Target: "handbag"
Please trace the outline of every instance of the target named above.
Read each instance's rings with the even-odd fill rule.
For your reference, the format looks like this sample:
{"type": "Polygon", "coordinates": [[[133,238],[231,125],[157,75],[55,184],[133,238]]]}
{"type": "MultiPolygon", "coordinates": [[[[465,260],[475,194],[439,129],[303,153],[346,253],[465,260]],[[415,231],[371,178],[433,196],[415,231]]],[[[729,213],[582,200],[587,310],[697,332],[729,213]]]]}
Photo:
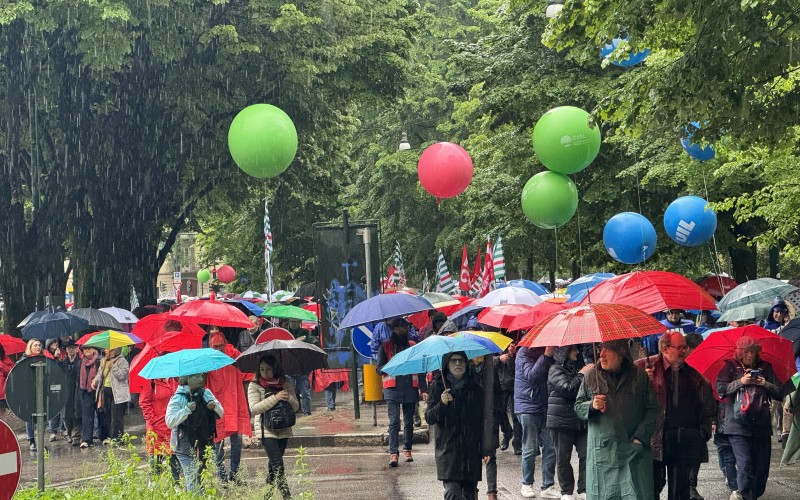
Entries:
{"type": "Polygon", "coordinates": [[[279,430],[291,427],[296,424],[296,418],[295,411],[287,401],[279,401],[277,404],[263,414],[261,420],[261,425],[271,430],[279,430]]]}

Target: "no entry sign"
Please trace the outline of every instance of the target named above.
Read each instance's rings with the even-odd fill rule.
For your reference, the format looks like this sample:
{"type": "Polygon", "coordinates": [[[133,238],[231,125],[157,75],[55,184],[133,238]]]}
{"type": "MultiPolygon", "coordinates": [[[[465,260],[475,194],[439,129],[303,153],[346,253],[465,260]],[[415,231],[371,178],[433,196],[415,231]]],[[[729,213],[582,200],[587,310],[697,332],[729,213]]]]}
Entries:
{"type": "Polygon", "coordinates": [[[19,444],[13,430],[4,422],[0,420],[0,500],[10,500],[14,494],[19,484],[21,469],[21,457],[19,444]]]}

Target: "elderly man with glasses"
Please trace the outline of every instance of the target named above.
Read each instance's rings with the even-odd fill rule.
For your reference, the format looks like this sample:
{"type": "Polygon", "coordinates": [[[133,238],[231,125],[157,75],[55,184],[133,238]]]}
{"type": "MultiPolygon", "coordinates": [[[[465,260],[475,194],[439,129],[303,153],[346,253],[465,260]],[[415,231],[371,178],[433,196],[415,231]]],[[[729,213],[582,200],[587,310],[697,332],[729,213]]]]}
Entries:
{"type": "Polygon", "coordinates": [[[654,489],[655,498],[659,498],[660,493],[668,481],[668,500],[703,500],[696,489],[696,475],[692,478],[700,463],[708,461],[708,452],[706,443],[711,436],[712,421],[716,415],[716,404],[710,384],[699,372],[685,363],[689,350],[683,334],[679,332],[666,332],[659,341],[659,354],[638,360],[636,364],[645,369],[650,379],[659,404],[656,432],[652,435],[654,489]]]}

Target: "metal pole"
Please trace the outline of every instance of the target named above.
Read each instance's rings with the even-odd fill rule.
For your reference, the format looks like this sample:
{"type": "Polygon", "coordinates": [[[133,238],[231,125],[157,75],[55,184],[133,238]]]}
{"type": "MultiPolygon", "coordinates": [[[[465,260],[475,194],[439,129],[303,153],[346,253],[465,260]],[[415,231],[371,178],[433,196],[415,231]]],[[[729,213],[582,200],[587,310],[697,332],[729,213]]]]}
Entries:
{"type": "MultiPolygon", "coordinates": [[[[371,232],[369,227],[366,227],[361,230],[365,249],[366,286],[366,294],[367,298],[371,298],[373,289],[372,284],[371,261],[371,232]]],[[[374,400],[372,403],[372,410],[373,426],[377,428],[377,404],[374,400]]],[[[374,359],[370,359],[370,364],[374,364],[374,359]]]]}
{"type": "MultiPolygon", "coordinates": [[[[353,389],[354,415],[354,419],[360,419],[360,406],[358,384],[358,354],[355,348],[353,340],[353,332],[351,328],[351,343],[350,350],[352,363],[351,372],[351,386],[353,389]]],[[[345,253],[349,255],[349,243],[350,239],[349,228],[349,215],[346,209],[343,212],[343,234],[345,253]]]]}
{"type": "Polygon", "coordinates": [[[44,361],[31,364],[35,369],[35,381],[36,413],[34,414],[36,426],[37,460],[37,483],[39,491],[43,492],[45,488],[44,451],[44,442],[46,415],[44,401],[44,375],[45,363],[44,361]]]}

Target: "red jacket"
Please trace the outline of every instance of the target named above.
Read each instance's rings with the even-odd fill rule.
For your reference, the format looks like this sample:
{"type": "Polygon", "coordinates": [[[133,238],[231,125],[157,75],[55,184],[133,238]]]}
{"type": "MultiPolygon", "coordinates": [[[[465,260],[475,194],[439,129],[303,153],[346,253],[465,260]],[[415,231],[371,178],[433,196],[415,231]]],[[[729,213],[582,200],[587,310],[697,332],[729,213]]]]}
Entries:
{"type": "Polygon", "coordinates": [[[145,439],[146,448],[149,454],[173,454],[170,445],[171,430],[167,426],[165,420],[166,409],[169,401],[178,388],[178,382],[174,379],[156,379],[143,385],[140,395],[139,404],[146,422],[146,431],[147,435],[145,439]]]}
{"type": "Polygon", "coordinates": [[[14,366],[14,361],[13,363],[7,354],[0,362],[0,400],[6,400],[6,393],[5,389],[6,381],[11,370],[14,366]]]}
{"type": "MultiPolygon", "coordinates": [[[[220,402],[224,411],[223,417],[217,420],[217,435],[215,441],[218,442],[233,434],[240,434],[250,436],[252,432],[248,401],[244,389],[243,381],[252,380],[252,374],[245,374],[233,365],[230,365],[208,373],[206,386],[220,402]]],[[[241,353],[228,343],[226,349],[226,354],[235,359],[241,353]]]]}

